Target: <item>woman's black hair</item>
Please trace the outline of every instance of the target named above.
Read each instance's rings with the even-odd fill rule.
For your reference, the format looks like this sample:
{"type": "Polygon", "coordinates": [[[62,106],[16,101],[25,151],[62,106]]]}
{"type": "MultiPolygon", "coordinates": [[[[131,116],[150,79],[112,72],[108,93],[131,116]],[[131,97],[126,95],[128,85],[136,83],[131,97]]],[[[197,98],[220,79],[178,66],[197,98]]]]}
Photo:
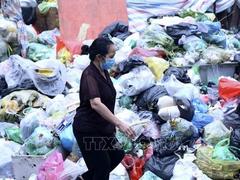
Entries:
{"type": "MultiPolygon", "coordinates": [[[[103,56],[107,55],[108,53],[109,48],[113,43],[112,41],[106,38],[104,38],[100,37],[100,38],[95,39],[89,49],[89,57],[91,61],[94,61],[97,55],[99,54],[103,56]]],[[[82,53],[83,51],[83,46],[82,48],[82,53]]]]}

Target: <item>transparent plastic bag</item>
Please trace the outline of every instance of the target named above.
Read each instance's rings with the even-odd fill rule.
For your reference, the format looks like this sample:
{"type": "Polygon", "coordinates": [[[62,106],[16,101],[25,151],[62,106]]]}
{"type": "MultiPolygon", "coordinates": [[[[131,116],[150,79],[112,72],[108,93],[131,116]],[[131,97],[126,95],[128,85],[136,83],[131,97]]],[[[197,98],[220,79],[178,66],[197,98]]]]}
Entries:
{"type": "Polygon", "coordinates": [[[23,146],[23,152],[24,154],[35,155],[44,155],[46,154],[56,147],[59,143],[59,142],[53,135],[49,129],[45,127],[39,127],[35,129],[33,133],[25,142],[23,146]]]}
{"type": "Polygon", "coordinates": [[[130,96],[138,95],[139,94],[145,90],[153,86],[155,82],[155,78],[150,69],[146,66],[140,66],[133,69],[128,73],[121,76],[118,80],[119,85],[123,88],[123,94],[130,96]]]}
{"type": "Polygon", "coordinates": [[[2,138],[6,136],[5,129],[10,128],[16,128],[17,126],[17,125],[10,123],[4,122],[0,122],[0,138],[2,138]]]}
{"type": "Polygon", "coordinates": [[[56,36],[59,36],[60,34],[59,30],[56,27],[55,29],[47,31],[45,31],[38,35],[38,41],[42,44],[53,46],[56,44],[56,36]]]}
{"type": "Polygon", "coordinates": [[[139,180],[163,180],[161,178],[157,176],[153,173],[150,171],[146,171],[144,174],[139,180]]]}
{"type": "Polygon", "coordinates": [[[204,129],[204,138],[208,143],[212,145],[216,145],[218,142],[222,140],[230,137],[230,133],[231,131],[225,127],[225,126],[221,121],[217,120],[216,120],[211,123],[205,126],[204,129]]]}
{"type": "Polygon", "coordinates": [[[47,116],[45,112],[41,109],[35,109],[30,112],[22,119],[20,123],[20,127],[21,133],[23,140],[27,139],[33,133],[35,129],[36,128],[40,125],[40,121],[41,121],[48,117],[47,116]]]}

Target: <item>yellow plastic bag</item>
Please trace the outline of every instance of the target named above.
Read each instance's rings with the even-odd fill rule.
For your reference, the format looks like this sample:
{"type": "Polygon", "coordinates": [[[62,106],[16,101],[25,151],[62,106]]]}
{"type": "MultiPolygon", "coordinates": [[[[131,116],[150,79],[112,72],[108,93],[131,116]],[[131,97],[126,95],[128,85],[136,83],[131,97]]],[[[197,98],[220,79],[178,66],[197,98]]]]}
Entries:
{"type": "Polygon", "coordinates": [[[161,58],[153,57],[147,57],[146,59],[145,57],[145,62],[153,73],[156,79],[157,80],[158,80],[163,76],[163,72],[167,69],[168,69],[169,65],[169,64],[170,63],[165,60],[161,58]]]}

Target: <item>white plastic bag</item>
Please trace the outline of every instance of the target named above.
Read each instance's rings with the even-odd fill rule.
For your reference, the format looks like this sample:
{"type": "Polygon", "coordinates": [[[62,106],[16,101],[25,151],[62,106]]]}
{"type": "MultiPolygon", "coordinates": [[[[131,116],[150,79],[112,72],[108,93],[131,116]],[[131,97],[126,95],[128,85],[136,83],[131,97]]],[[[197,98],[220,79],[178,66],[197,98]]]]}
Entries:
{"type": "Polygon", "coordinates": [[[130,96],[138,95],[139,94],[145,90],[153,86],[155,82],[155,78],[150,69],[146,66],[140,66],[133,69],[128,73],[121,76],[118,80],[118,82],[123,89],[123,94],[130,96]]]}
{"type": "Polygon", "coordinates": [[[183,159],[180,159],[177,161],[173,170],[173,175],[171,179],[172,180],[190,180],[194,179],[201,180],[212,180],[209,178],[205,175],[203,173],[197,166],[197,165],[191,162],[197,158],[192,154],[185,154],[183,159]]]}
{"type": "Polygon", "coordinates": [[[120,163],[110,174],[109,180],[130,180],[128,173],[125,167],[120,163]]]}
{"type": "Polygon", "coordinates": [[[85,165],[84,166],[80,166],[80,163],[75,163],[67,159],[64,162],[64,170],[61,174],[59,180],[70,180],[78,178],[76,177],[82,174],[87,171],[87,168],[85,164],[83,162],[81,163],[85,165]]]}
{"type": "Polygon", "coordinates": [[[163,108],[169,107],[176,106],[176,104],[173,98],[169,96],[163,96],[159,98],[158,102],[157,106],[158,105],[159,110],[163,108]]]}
{"type": "Polygon", "coordinates": [[[158,113],[158,114],[162,119],[166,121],[176,118],[180,117],[180,112],[177,106],[171,106],[173,107],[168,107],[160,109],[158,113]]]}
{"type": "Polygon", "coordinates": [[[90,63],[89,55],[75,55],[74,58],[73,64],[75,68],[79,69],[83,71],[90,63]]]}

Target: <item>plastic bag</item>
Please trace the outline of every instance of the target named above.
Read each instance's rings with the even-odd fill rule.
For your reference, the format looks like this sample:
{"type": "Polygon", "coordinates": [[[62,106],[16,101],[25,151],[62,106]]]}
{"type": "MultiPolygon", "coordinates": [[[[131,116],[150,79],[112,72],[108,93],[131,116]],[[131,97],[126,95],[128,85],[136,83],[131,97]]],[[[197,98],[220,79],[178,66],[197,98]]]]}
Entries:
{"type": "Polygon", "coordinates": [[[131,151],[133,147],[133,145],[130,139],[123,134],[122,132],[118,131],[117,130],[116,137],[117,139],[121,145],[124,151],[127,152],[131,151]]]}
{"type": "Polygon", "coordinates": [[[187,180],[191,180],[195,178],[201,180],[212,180],[205,175],[203,173],[197,166],[197,165],[191,162],[197,158],[192,154],[185,154],[183,159],[179,159],[176,163],[173,172],[173,178],[172,176],[171,180],[180,180],[182,179],[187,180]]]}
{"type": "Polygon", "coordinates": [[[235,79],[227,77],[221,77],[219,81],[219,85],[218,88],[219,92],[219,96],[223,99],[226,100],[226,101],[236,97],[240,96],[240,82],[235,80],[235,79]]]}
{"type": "Polygon", "coordinates": [[[179,38],[179,44],[182,45],[185,50],[189,52],[193,52],[198,51],[196,52],[201,52],[207,48],[207,45],[205,41],[201,39],[196,36],[191,36],[185,37],[187,36],[182,36],[180,40],[179,38]]]}
{"type": "Polygon", "coordinates": [[[118,80],[118,82],[123,89],[123,94],[130,96],[138,95],[139,94],[145,90],[153,86],[155,82],[155,80],[154,76],[148,67],[144,66],[140,66],[133,69],[127,74],[122,75],[118,80]]]}
{"type": "Polygon", "coordinates": [[[55,53],[54,54],[54,49],[52,49],[44,45],[36,43],[30,43],[27,50],[27,58],[32,59],[30,60],[37,61],[47,59],[49,59],[53,57],[54,57],[55,53]]]}
{"type": "Polygon", "coordinates": [[[153,173],[149,171],[146,171],[144,174],[139,180],[163,180],[161,178],[157,176],[153,173]]]}
{"type": "Polygon", "coordinates": [[[56,28],[54,29],[49,31],[45,31],[38,35],[38,41],[42,44],[53,46],[56,44],[56,36],[59,36],[60,34],[59,30],[56,28]]]}
{"type": "Polygon", "coordinates": [[[143,168],[145,163],[143,159],[139,158],[135,158],[134,163],[134,165],[130,172],[130,179],[133,180],[139,180],[139,179],[143,174],[143,168]]]}
{"type": "Polygon", "coordinates": [[[202,55],[202,59],[204,59],[207,63],[212,64],[216,64],[224,62],[230,60],[231,55],[232,55],[230,51],[220,48],[213,46],[209,46],[208,48],[203,51],[202,55]]]}
{"type": "Polygon", "coordinates": [[[231,132],[230,141],[230,145],[229,150],[238,158],[240,158],[240,150],[239,152],[240,144],[240,129],[235,129],[235,130],[231,132]]]}
{"type": "Polygon", "coordinates": [[[142,38],[141,40],[146,44],[148,48],[159,47],[163,47],[164,49],[168,49],[172,47],[174,42],[172,38],[166,33],[165,33],[164,29],[160,26],[155,24],[151,24],[153,25],[148,26],[145,30],[141,38],[142,38]]]}
{"type": "Polygon", "coordinates": [[[162,119],[166,121],[174,119],[180,117],[180,112],[177,106],[171,106],[173,107],[168,107],[160,109],[158,113],[158,114],[160,117],[162,119]]]}
{"type": "Polygon", "coordinates": [[[143,57],[154,57],[163,58],[167,55],[166,54],[163,50],[151,49],[146,49],[139,47],[137,47],[133,49],[129,56],[129,57],[135,55],[137,55],[143,57]]]}
{"type": "Polygon", "coordinates": [[[10,123],[4,122],[0,122],[0,138],[4,138],[6,135],[5,129],[10,128],[17,128],[17,125],[10,123]]]}
{"type": "Polygon", "coordinates": [[[148,124],[144,130],[143,135],[146,137],[153,138],[151,139],[156,139],[160,138],[160,131],[158,125],[154,122],[153,121],[149,123],[148,124]]]}
{"type": "Polygon", "coordinates": [[[213,148],[209,146],[200,146],[202,147],[198,148],[196,156],[197,158],[195,162],[197,165],[203,172],[205,174],[209,177],[213,179],[233,179],[239,174],[240,166],[240,161],[235,161],[231,160],[227,161],[219,160],[212,159],[213,148]]]}
{"type": "Polygon", "coordinates": [[[195,113],[192,120],[193,125],[197,127],[199,130],[203,128],[208,124],[214,121],[214,118],[211,116],[210,115],[198,112],[195,112],[195,113]]]}
{"type": "Polygon", "coordinates": [[[25,142],[23,146],[23,150],[24,154],[35,155],[44,155],[51,151],[54,148],[59,144],[59,142],[52,134],[50,130],[45,127],[39,127],[35,129],[33,133],[25,142]]]}
{"type": "Polygon", "coordinates": [[[132,70],[132,69],[143,65],[147,65],[144,63],[144,59],[141,57],[137,55],[132,55],[134,56],[130,56],[127,61],[124,61],[118,64],[118,69],[121,71],[118,73],[122,74],[125,74],[132,70]]]}
{"type": "Polygon", "coordinates": [[[63,133],[62,131],[60,135],[59,135],[61,143],[64,149],[70,152],[72,151],[74,142],[76,141],[75,138],[74,134],[73,133],[72,125],[69,125],[64,131],[63,129],[63,133]]]}
{"type": "Polygon", "coordinates": [[[99,37],[103,37],[108,38],[109,33],[112,37],[116,37],[120,39],[124,40],[129,36],[132,34],[128,31],[128,25],[123,22],[118,21],[120,22],[115,22],[107,26],[99,35],[99,37]]]}
{"type": "Polygon", "coordinates": [[[187,36],[196,35],[194,34],[198,34],[201,32],[198,30],[198,26],[194,24],[184,23],[180,23],[175,25],[169,26],[167,26],[166,29],[167,34],[176,40],[180,39],[183,35],[187,36]]]}
{"type": "Polygon", "coordinates": [[[20,150],[21,145],[20,145],[17,143],[10,141],[5,141],[4,139],[0,139],[0,147],[1,151],[0,162],[0,177],[1,179],[12,178],[14,177],[14,174],[12,166],[12,156],[20,150]]]}
{"type": "Polygon", "coordinates": [[[218,142],[222,140],[230,137],[230,130],[228,130],[222,122],[218,120],[217,120],[213,121],[213,122],[209,124],[204,127],[204,138],[208,143],[212,145],[216,145],[218,142]]]}
{"type": "Polygon", "coordinates": [[[161,158],[156,157],[158,156],[152,156],[149,161],[146,162],[145,167],[145,171],[150,171],[155,174],[159,177],[165,180],[166,178],[166,180],[171,178],[173,174],[173,170],[176,162],[178,161],[179,157],[175,155],[171,155],[173,156],[168,156],[161,158]]]}
{"type": "Polygon", "coordinates": [[[171,77],[171,75],[174,75],[178,81],[182,82],[183,83],[190,83],[191,81],[190,77],[187,74],[187,70],[183,68],[171,67],[169,67],[164,73],[163,81],[165,81],[171,77]]]}
{"type": "Polygon", "coordinates": [[[163,96],[159,98],[158,101],[158,105],[157,103],[158,107],[159,110],[163,108],[169,107],[176,106],[176,104],[173,98],[169,96],[163,96]]]}
{"type": "Polygon", "coordinates": [[[74,58],[73,64],[75,68],[82,70],[83,70],[90,64],[90,60],[88,55],[84,55],[78,56],[80,55],[75,55],[74,58]]]}
{"type": "Polygon", "coordinates": [[[185,98],[180,99],[176,98],[175,101],[178,108],[180,112],[180,117],[189,121],[192,121],[194,114],[194,110],[195,110],[193,105],[192,104],[188,99],[183,99],[185,98]]]}
{"type": "Polygon", "coordinates": [[[9,45],[4,41],[0,38],[0,62],[1,62],[7,59],[8,57],[8,51],[9,45]]]}
{"type": "Polygon", "coordinates": [[[36,65],[37,67],[29,72],[30,76],[34,83],[34,84],[38,90],[44,94],[51,96],[57,96],[55,95],[60,94],[64,91],[66,82],[66,76],[65,78],[66,72],[66,68],[61,62],[54,60],[43,60],[36,63],[36,65]],[[46,71],[46,72],[44,71],[45,69],[46,71]]]}
{"type": "Polygon", "coordinates": [[[47,116],[45,112],[41,109],[35,109],[37,110],[33,110],[30,112],[22,119],[20,123],[20,127],[21,133],[23,140],[27,139],[33,133],[35,129],[36,128],[40,125],[40,121],[45,119],[47,116]]]}
{"type": "Polygon", "coordinates": [[[109,180],[130,180],[128,173],[126,170],[126,168],[120,163],[110,174],[109,180]]]}
{"type": "Polygon", "coordinates": [[[193,98],[192,103],[194,107],[196,112],[205,113],[209,112],[208,111],[208,107],[202,100],[197,98],[198,99],[194,99],[193,98]]]}
{"type": "Polygon", "coordinates": [[[133,103],[133,99],[131,97],[127,96],[121,96],[119,100],[119,106],[123,108],[131,109],[131,107],[133,103]]]}
{"type": "MultiPolygon", "coordinates": [[[[233,153],[229,150],[229,146],[230,142],[229,138],[227,139],[225,139],[217,143],[213,151],[213,153],[212,158],[214,159],[227,161],[232,160],[240,160],[236,157],[235,157],[233,153]]],[[[239,149],[235,147],[234,149],[239,149]]],[[[240,153],[240,148],[239,151],[240,153]]]]}
{"type": "Polygon", "coordinates": [[[47,180],[45,179],[58,180],[60,176],[64,169],[63,160],[62,154],[56,151],[50,155],[43,163],[40,167],[39,170],[37,178],[39,180],[47,180]]]}
{"type": "Polygon", "coordinates": [[[145,58],[145,61],[150,69],[153,73],[155,76],[157,81],[158,80],[162,78],[160,77],[162,77],[165,70],[168,69],[169,65],[169,64],[170,63],[165,60],[161,58],[153,57],[147,57],[149,58],[145,58]]]}
{"type": "Polygon", "coordinates": [[[7,20],[6,18],[0,17],[0,36],[5,42],[10,43],[18,42],[17,37],[18,37],[17,33],[18,31],[16,23],[15,23],[12,21],[7,20]]]}
{"type": "Polygon", "coordinates": [[[31,25],[26,25],[25,28],[27,32],[27,36],[28,40],[29,43],[33,42],[37,42],[37,33],[33,26],[31,25]]]}
{"type": "Polygon", "coordinates": [[[157,112],[158,111],[158,107],[157,103],[159,102],[159,98],[163,96],[167,95],[167,93],[166,89],[162,86],[158,85],[160,86],[154,86],[141,93],[142,94],[138,95],[136,102],[136,104],[140,110],[148,110],[157,112]]]}
{"type": "Polygon", "coordinates": [[[38,6],[39,12],[42,14],[47,14],[51,8],[57,8],[57,2],[56,1],[52,1],[46,2],[48,1],[42,1],[38,6]]]}
{"type": "Polygon", "coordinates": [[[23,144],[23,140],[21,136],[20,130],[17,126],[17,128],[6,128],[5,131],[7,138],[8,139],[20,144],[23,144]]]}
{"type": "Polygon", "coordinates": [[[227,39],[226,34],[222,31],[218,31],[220,32],[215,32],[211,34],[208,33],[203,35],[203,39],[207,42],[211,44],[214,44],[220,47],[221,48],[226,48],[227,44],[227,39]]]}

